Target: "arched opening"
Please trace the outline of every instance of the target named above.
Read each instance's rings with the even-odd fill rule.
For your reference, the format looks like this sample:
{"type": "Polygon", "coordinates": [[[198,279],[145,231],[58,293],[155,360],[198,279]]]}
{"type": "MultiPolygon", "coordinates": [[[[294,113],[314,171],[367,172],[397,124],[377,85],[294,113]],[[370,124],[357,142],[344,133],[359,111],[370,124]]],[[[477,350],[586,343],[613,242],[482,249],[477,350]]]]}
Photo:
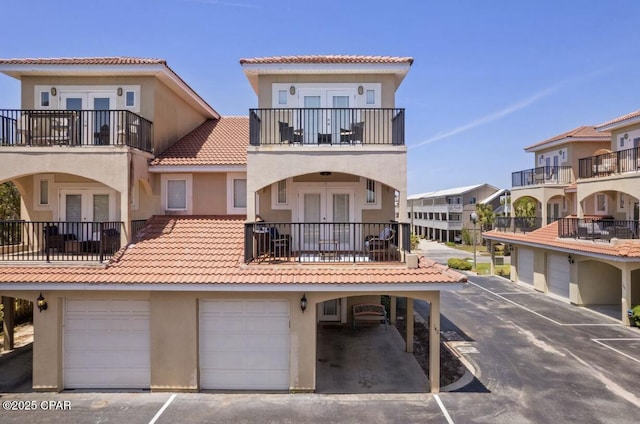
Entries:
{"type": "Polygon", "coordinates": [[[610,316],[616,319],[620,319],[621,302],[622,294],[622,273],[620,269],[606,263],[594,260],[579,261],[577,281],[578,295],[577,297],[579,305],[588,307],[610,316]]]}
{"type": "Polygon", "coordinates": [[[3,377],[0,381],[0,392],[32,392],[33,344],[33,323],[34,303],[26,299],[2,296],[0,315],[0,321],[2,329],[2,335],[0,339],[0,352],[8,358],[3,362],[3,377]]]}

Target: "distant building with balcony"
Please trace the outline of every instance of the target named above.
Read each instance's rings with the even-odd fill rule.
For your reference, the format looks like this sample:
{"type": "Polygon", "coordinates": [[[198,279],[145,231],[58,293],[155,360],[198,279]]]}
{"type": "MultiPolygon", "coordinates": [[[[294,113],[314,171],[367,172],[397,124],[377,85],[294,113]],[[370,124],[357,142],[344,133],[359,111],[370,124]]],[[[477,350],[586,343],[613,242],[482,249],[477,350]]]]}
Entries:
{"type": "Polygon", "coordinates": [[[524,149],[535,154],[536,169],[513,172],[512,204],[525,197],[534,198],[538,205],[536,217],[514,217],[512,221],[497,223],[495,229],[482,235],[492,242],[508,243],[512,246],[512,280],[576,305],[591,307],[615,317],[628,325],[627,309],[640,303],[640,242],[639,238],[640,204],[640,110],[595,126],[583,126],[524,149]]]}
{"type": "Polygon", "coordinates": [[[407,198],[407,216],[411,223],[412,233],[428,239],[443,242],[459,242],[461,238],[461,230],[466,229],[473,229],[473,224],[470,217],[471,213],[476,210],[477,204],[490,204],[494,213],[501,214],[504,209],[504,203],[508,198],[508,190],[501,190],[486,183],[412,195],[407,198]]]}
{"type": "MultiPolygon", "coordinates": [[[[10,334],[14,298],[39,301],[43,311],[34,313],[33,388],[44,391],[71,389],[148,389],[156,391],[257,390],[315,391],[317,379],[319,324],[353,323],[355,305],[377,305],[365,311],[380,311],[381,296],[390,296],[388,317],[395,322],[397,296],[406,297],[407,311],[412,311],[414,298],[430,302],[430,390],[439,391],[439,291],[460,289],[467,278],[410,252],[410,222],[406,217],[406,179],[405,110],[395,106],[395,93],[413,63],[413,58],[365,56],[291,56],[241,59],[240,65],[257,96],[257,106],[242,117],[222,117],[162,60],[129,58],[0,59],[0,71],[21,81],[21,108],[0,110],[0,182],[13,181],[21,195],[21,221],[0,222],[0,291],[5,307],[5,327],[10,334]]],[[[407,350],[412,351],[413,327],[407,326],[407,350]]]]}

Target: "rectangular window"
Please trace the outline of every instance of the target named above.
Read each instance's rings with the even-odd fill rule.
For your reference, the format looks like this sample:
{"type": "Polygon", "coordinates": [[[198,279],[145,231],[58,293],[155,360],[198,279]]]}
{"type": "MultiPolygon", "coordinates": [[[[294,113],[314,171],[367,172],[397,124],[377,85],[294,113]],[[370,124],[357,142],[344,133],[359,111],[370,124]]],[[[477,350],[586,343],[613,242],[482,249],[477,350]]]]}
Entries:
{"type": "Polygon", "coordinates": [[[287,202],[287,189],[286,180],[282,180],[278,182],[277,189],[278,190],[277,197],[277,203],[280,204],[286,204],[287,202]]]}
{"type": "Polygon", "coordinates": [[[624,137],[620,137],[620,147],[624,147],[624,137]]]}
{"type": "Polygon", "coordinates": [[[376,204],[376,200],[375,181],[371,179],[366,179],[366,203],[369,204],[376,204]]]}
{"type": "Polygon", "coordinates": [[[375,103],[375,90],[369,89],[367,90],[366,91],[366,104],[369,105],[374,105],[375,103]]]}
{"type": "Polygon", "coordinates": [[[596,197],[596,212],[606,212],[607,210],[607,204],[606,195],[604,194],[597,194],[596,197]]]}
{"type": "Polygon", "coordinates": [[[47,91],[41,91],[40,94],[40,106],[43,107],[49,107],[50,105],[50,101],[49,92],[47,91]]]}
{"type": "Polygon", "coordinates": [[[167,180],[167,209],[172,210],[187,210],[187,205],[186,203],[187,199],[187,187],[186,180],[167,180]]]}
{"type": "Polygon", "coordinates": [[[287,90],[278,90],[278,104],[281,105],[287,105],[287,90]]]}
{"type": "Polygon", "coordinates": [[[133,91],[126,91],[125,98],[125,106],[128,107],[134,107],[135,105],[135,92],[133,91]]]}
{"type": "Polygon", "coordinates": [[[233,179],[233,208],[247,208],[247,183],[246,179],[233,179]]]}
{"type": "Polygon", "coordinates": [[[476,199],[475,197],[471,197],[469,200],[469,204],[476,204],[476,199]]]}
{"type": "Polygon", "coordinates": [[[42,179],[44,180],[40,180],[39,188],[40,192],[39,199],[39,205],[42,206],[49,205],[49,184],[48,186],[49,181],[42,179]]]}

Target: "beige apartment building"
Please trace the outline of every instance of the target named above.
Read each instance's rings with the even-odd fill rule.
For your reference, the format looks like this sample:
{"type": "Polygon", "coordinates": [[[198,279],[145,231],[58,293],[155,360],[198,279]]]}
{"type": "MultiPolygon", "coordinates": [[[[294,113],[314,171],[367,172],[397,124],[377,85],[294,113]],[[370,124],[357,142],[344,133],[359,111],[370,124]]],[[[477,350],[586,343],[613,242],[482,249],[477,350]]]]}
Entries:
{"type": "Polygon", "coordinates": [[[587,306],[612,316],[628,325],[627,310],[640,303],[640,243],[638,230],[640,191],[640,112],[634,112],[596,126],[583,126],[528,147],[524,150],[535,153],[535,169],[513,172],[512,203],[527,197],[537,202],[537,218],[515,218],[497,223],[495,230],[482,234],[487,239],[512,246],[512,280],[576,305],[587,306]]]}
{"type": "MultiPolygon", "coordinates": [[[[395,319],[395,298],[406,297],[408,314],[412,314],[414,298],[431,302],[429,391],[439,391],[439,291],[462,288],[465,277],[411,253],[407,217],[405,111],[395,105],[395,93],[413,63],[412,58],[365,56],[295,56],[241,59],[240,66],[257,96],[257,106],[245,116],[221,116],[161,59],[115,58],[0,59],[0,71],[21,81],[21,108],[0,110],[0,182],[13,181],[22,196],[20,221],[0,222],[0,294],[8,312],[16,298],[34,302],[33,386],[35,390],[142,388],[157,391],[244,390],[315,391],[316,385],[317,327],[322,323],[350,324],[354,304],[380,303],[382,295],[391,296],[391,319],[395,319]],[[401,219],[395,220],[395,199],[399,199],[401,219]]],[[[10,311],[5,327],[12,332],[10,311]]],[[[409,341],[414,327],[407,325],[409,341]]]]}

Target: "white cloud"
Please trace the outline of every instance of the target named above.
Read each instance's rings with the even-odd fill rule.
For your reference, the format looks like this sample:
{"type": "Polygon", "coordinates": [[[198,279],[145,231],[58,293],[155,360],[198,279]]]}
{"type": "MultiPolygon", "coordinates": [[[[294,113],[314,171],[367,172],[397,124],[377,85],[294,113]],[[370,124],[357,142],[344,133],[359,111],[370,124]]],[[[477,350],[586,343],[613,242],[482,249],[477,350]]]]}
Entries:
{"type": "Polygon", "coordinates": [[[587,81],[595,78],[611,70],[613,68],[604,68],[588,74],[578,76],[561,82],[540,91],[527,98],[510,105],[503,109],[477,119],[448,131],[441,133],[421,142],[408,146],[409,149],[420,147],[458,134],[488,123],[493,122],[519,111],[567,86],[587,81]]]}

